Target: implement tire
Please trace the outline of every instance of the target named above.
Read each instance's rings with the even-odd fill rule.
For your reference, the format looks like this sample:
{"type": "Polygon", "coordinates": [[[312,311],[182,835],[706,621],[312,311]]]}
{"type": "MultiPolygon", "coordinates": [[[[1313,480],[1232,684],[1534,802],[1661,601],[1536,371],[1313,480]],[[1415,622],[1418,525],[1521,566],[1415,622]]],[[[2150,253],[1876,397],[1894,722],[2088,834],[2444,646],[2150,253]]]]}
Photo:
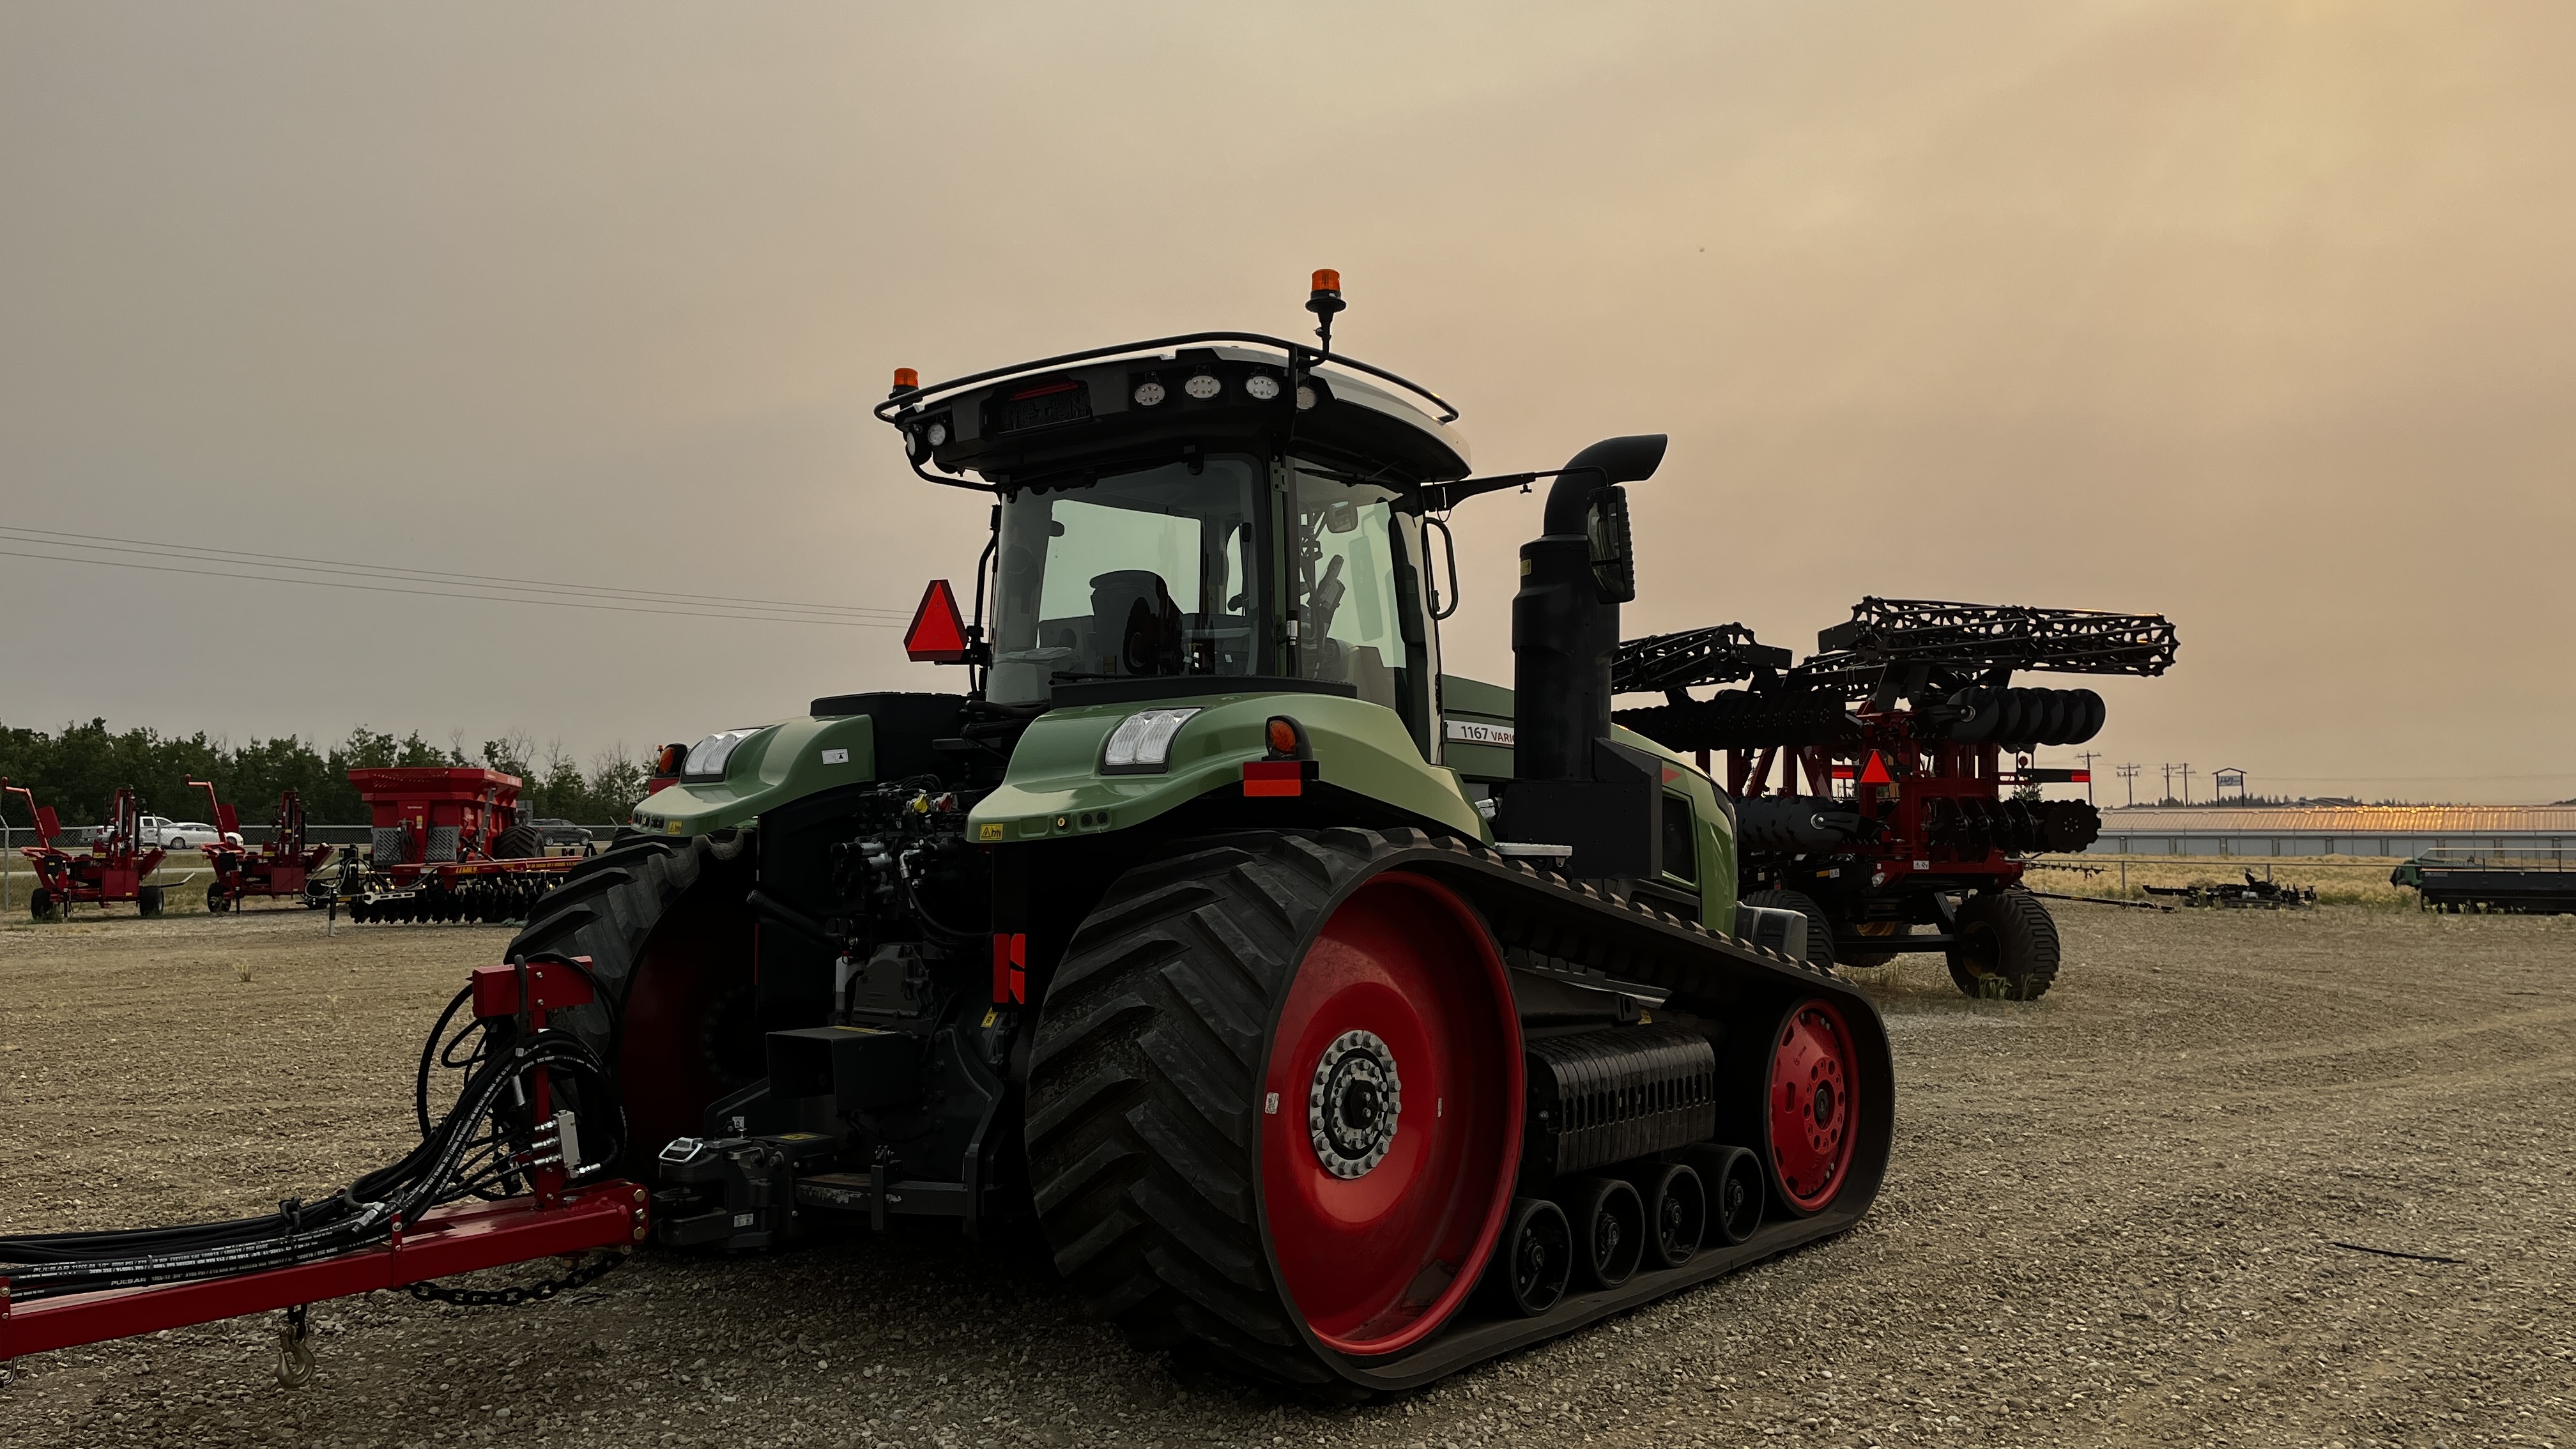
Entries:
{"type": "Polygon", "coordinates": [[[1449,887],[1400,866],[1380,867],[1387,841],[1366,831],[1333,830],[1318,837],[1256,831],[1193,844],[1121,876],[1076,934],[1047,991],[1031,1060],[1026,1138],[1036,1209],[1058,1267],[1092,1309],[1150,1348],[1204,1347],[1265,1377],[1319,1388],[1434,1335],[1473,1290],[1511,1209],[1522,1109],[1520,1030],[1499,954],[1484,920],[1449,887]]]}
{"type": "Polygon", "coordinates": [[[1808,921],[1806,963],[1820,972],[1831,974],[1836,964],[1833,925],[1818,902],[1805,893],[1765,888],[1740,897],[1740,905],[1796,911],[1808,921]]]}
{"type": "MultiPolygon", "coordinates": [[[[1838,957],[1837,965],[1858,969],[1867,969],[1885,966],[1896,960],[1901,952],[1857,951],[1838,957]]],[[[1852,929],[1854,934],[1869,937],[1904,937],[1912,934],[1912,925],[1891,921],[1861,922],[1852,929]]]]}
{"type": "Polygon", "coordinates": [[[1948,953],[1949,968],[1955,984],[1970,997],[2033,1001],[2047,991],[2058,973],[2061,955],[2060,941],[2053,919],[2043,904],[2024,890],[2007,890],[1974,896],[1959,907],[1954,928],[1958,943],[1948,953]]]}
{"type": "Polygon", "coordinates": [[[764,1040],[751,1009],[753,921],[742,900],[751,883],[746,860],[721,856],[708,839],[638,836],[578,865],[536,901],[507,951],[508,959],[543,952],[587,957],[606,1002],[561,1013],[560,1021],[583,1038],[610,1067],[626,1118],[626,1152],[620,1171],[650,1182],[652,1156],[673,1137],[701,1133],[708,1104],[765,1071],[764,1040]]]}

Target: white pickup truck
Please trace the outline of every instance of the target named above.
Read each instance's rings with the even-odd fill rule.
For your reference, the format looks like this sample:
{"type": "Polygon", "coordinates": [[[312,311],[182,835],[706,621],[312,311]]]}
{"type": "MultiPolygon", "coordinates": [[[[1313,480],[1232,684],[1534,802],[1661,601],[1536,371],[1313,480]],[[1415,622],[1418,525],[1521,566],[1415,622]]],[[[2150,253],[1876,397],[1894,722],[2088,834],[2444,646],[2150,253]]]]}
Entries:
{"type": "Polygon", "coordinates": [[[202,822],[183,822],[153,815],[140,816],[139,834],[143,842],[159,845],[169,851],[192,849],[216,843],[243,844],[239,832],[219,832],[210,824],[202,822]]]}

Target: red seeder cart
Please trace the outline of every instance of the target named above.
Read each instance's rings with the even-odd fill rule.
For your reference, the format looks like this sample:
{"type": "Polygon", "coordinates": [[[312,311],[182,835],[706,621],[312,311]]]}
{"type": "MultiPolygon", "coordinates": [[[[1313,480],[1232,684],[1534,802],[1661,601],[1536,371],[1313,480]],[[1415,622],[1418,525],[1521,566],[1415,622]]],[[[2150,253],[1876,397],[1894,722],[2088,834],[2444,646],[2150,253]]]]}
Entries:
{"type": "Polygon", "coordinates": [[[364,867],[344,868],[338,892],[354,920],[365,922],[497,922],[518,919],[578,861],[574,856],[546,856],[540,833],[516,818],[520,778],[489,769],[391,767],[353,770],[348,775],[371,810],[372,844],[364,867]]]}
{"type": "Polygon", "coordinates": [[[306,898],[309,905],[324,905],[328,900],[307,898],[307,881],[331,853],[329,844],[307,845],[305,814],[296,790],[283,790],[270,839],[260,846],[239,845],[239,823],[236,808],[220,802],[211,781],[189,780],[189,785],[207,791],[221,841],[200,847],[215,874],[205,896],[208,911],[218,913],[234,910],[245,899],[252,896],[306,898]]]}
{"type": "Polygon", "coordinates": [[[29,899],[31,916],[38,921],[54,920],[73,904],[134,901],[142,917],[160,916],[163,904],[162,887],[144,882],[162,862],[166,851],[142,840],[139,803],[131,786],[115,791],[108,826],[86,851],[65,851],[52,843],[63,833],[55,810],[37,805],[30,789],[12,786],[0,777],[0,794],[24,795],[35,822],[38,845],[19,848],[22,855],[32,861],[40,883],[29,899]]]}

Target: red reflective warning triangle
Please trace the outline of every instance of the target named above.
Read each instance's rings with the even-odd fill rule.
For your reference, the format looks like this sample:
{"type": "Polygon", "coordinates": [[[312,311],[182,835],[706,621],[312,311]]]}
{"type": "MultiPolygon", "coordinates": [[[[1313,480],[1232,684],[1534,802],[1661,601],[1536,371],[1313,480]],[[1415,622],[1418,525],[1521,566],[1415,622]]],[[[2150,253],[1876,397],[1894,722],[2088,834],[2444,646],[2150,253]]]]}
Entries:
{"type": "Polygon", "coordinates": [[[952,664],[966,662],[968,647],[963,620],[948,580],[941,579],[930,582],[904,638],[905,650],[912,661],[952,664]]]}
{"type": "Polygon", "coordinates": [[[1859,777],[1859,784],[1893,784],[1892,777],[1881,755],[1872,750],[1867,763],[1859,777]]]}
{"type": "Polygon", "coordinates": [[[1026,933],[996,933],[993,937],[993,1000],[994,1005],[1009,1004],[1025,1004],[1026,933]]]}

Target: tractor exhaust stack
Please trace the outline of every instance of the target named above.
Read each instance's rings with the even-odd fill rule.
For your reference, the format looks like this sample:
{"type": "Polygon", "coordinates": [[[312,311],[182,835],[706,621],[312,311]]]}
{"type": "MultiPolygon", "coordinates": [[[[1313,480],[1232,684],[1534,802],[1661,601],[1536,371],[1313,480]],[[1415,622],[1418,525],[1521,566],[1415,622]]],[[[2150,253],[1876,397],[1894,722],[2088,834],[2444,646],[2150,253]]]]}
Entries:
{"type": "Polygon", "coordinates": [[[1609,438],[1580,451],[1558,474],[1546,501],[1542,536],[1522,548],[1522,585],[1514,601],[1515,705],[1514,782],[1503,796],[1502,833],[1510,840],[1573,845],[1570,868],[1577,877],[1653,875],[1657,842],[1653,814],[1661,780],[1651,757],[1611,744],[1611,656],[1620,639],[1620,604],[1634,597],[1634,569],[1623,484],[1652,477],[1667,450],[1664,434],[1609,438]]]}

